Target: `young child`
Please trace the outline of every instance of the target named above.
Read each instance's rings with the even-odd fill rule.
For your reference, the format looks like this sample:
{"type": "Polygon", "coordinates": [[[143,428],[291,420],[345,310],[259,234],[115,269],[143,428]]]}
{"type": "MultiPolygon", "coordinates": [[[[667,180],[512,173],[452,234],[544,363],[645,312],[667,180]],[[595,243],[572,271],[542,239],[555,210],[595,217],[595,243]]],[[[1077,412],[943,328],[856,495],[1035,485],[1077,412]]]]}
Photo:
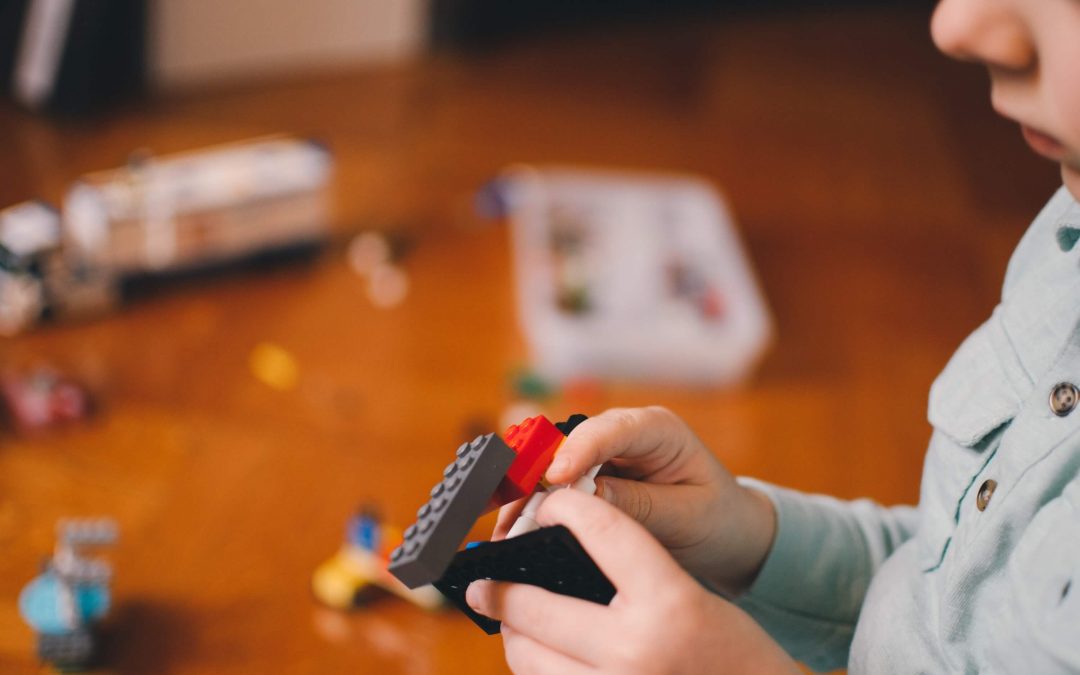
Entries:
{"type": "MultiPolygon", "coordinates": [[[[572,433],[546,476],[554,483],[570,482],[594,465],[608,461],[618,476],[598,479],[598,499],[569,489],[546,499],[536,518],[541,525],[561,523],[570,528],[619,590],[608,607],[545,592],[537,587],[481,581],[469,587],[467,600],[477,611],[502,620],[506,659],[516,672],[566,674],[592,672],[798,672],[793,657],[819,670],[847,666],[852,673],[1080,672],[1080,411],[1080,246],[1080,0],[942,0],[931,23],[934,41],[948,55],[985,64],[991,75],[993,108],[1018,123],[1032,149],[1061,165],[1064,186],[1038,216],[1016,249],[1006,274],[1001,302],[989,320],[964,342],[930,390],[929,418],[935,429],[926,458],[919,507],[885,508],[867,501],[844,502],[733,478],[680,420],[663,409],[614,410],[590,419],[572,433]]],[[[504,508],[495,536],[503,536],[521,504],[504,508]]]]}

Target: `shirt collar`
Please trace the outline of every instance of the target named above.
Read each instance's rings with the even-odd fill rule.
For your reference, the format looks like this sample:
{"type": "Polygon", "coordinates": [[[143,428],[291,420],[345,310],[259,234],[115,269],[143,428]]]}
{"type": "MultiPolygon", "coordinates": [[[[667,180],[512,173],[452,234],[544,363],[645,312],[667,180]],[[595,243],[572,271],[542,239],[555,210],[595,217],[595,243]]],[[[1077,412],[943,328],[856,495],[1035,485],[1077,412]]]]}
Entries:
{"type": "Polygon", "coordinates": [[[1055,234],[1058,246],[1064,253],[1072,250],[1080,238],[1080,206],[1071,195],[1068,195],[1070,202],[1063,212],[1057,219],[1055,230],[1055,234]]]}
{"type": "MultiPolygon", "coordinates": [[[[1053,237],[1056,247],[1047,242],[1027,253],[1032,256],[1024,265],[1026,271],[996,310],[1019,360],[1032,381],[1037,380],[1049,369],[1070,340],[1075,339],[1080,323],[1080,248],[1075,247],[1080,240],[1080,205],[1063,189],[1055,198],[1061,200],[1058,208],[1051,212],[1041,224],[1038,218],[1031,228],[1039,230],[1040,237],[1053,237]]],[[[1019,248],[1016,255],[1024,255],[1019,248]]]]}
{"type": "Polygon", "coordinates": [[[1035,385],[1047,375],[1067,348],[1080,337],[1080,246],[1080,206],[1071,196],[1061,190],[1034,221],[1011,258],[1002,299],[989,320],[960,347],[931,389],[929,415],[933,425],[963,445],[972,446],[1014,416],[1035,385]]]}

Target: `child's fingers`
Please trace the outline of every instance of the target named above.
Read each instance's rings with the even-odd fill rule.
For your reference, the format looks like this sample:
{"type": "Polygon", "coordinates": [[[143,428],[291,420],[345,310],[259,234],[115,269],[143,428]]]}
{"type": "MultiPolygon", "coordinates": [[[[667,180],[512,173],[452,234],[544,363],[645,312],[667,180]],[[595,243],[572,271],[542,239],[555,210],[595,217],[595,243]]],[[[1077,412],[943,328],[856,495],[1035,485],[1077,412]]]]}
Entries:
{"type": "Polygon", "coordinates": [[[610,638],[611,623],[608,608],[588,601],[556,594],[532,585],[481,580],[471,583],[466,592],[467,603],[478,613],[500,621],[512,630],[580,662],[598,666],[602,661],[600,649],[610,638]]]}
{"type": "Polygon", "coordinates": [[[664,408],[650,407],[627,409],[612,409],[586,420],[576,427],[560,448],[546,476],[551,483],[567,483],[577,479],[590,468],[616,458],[641,462],[640,473],[645,474],[662,467],[674,459],[671,455],[696,439],[682,421],[664,408]]]}
{"type": "Polygon", "coordinates": [[[597,482],[597,495],[643,525],[654,536],[666,545],[685,540],[684,533],[693,528],[694,524],[706,517],[705,508],[711,501],[708,488],[694,485],[671,485],[648,483],[611,477],[602,477],[597,482]]]}
{"type": "Polygon", "coordinates": [[[561,524],[569,528],[584,548],[617,589],[617,593],[633,601],[639,598],[654,598],[661,587],[672,588],[675,581],[687,575],[659,542],[640,524],[604,500],[572,490],[559,490],[552,493],[543,503],[538,512],[537,522],[543,526],[561,524]]]}
{"type": "Polygon", "coordinates": [[[595,673],[596,669],[566,655],[531,638],[507,625],[503,625],[502,636],[508,665],[515,675],[542,675],[546,674],[557,675],[584,675],[588,673],[595,673]]]}

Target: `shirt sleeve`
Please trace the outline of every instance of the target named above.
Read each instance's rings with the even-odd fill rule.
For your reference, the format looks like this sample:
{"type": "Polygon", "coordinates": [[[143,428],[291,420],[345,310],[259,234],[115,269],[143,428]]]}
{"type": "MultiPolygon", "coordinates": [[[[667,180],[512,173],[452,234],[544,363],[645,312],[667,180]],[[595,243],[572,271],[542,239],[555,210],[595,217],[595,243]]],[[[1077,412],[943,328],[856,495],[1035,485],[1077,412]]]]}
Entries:
{"type": "Polygon", "coordinates": [[[736,604],[749,613],[791,656],[817,670],[832,670],[846,665],[851,642],[865,593],[875,572],[892,552],[914,534],[918,520],[917,509],[907,506],[887,508],[868,500],[844,501],[825,496],[805,494],[741,477],[741,484],[764,492],[773,501],[777,516],[777,531],[774,543],[759,575],[748,591],[736,600],[736,604]]]}

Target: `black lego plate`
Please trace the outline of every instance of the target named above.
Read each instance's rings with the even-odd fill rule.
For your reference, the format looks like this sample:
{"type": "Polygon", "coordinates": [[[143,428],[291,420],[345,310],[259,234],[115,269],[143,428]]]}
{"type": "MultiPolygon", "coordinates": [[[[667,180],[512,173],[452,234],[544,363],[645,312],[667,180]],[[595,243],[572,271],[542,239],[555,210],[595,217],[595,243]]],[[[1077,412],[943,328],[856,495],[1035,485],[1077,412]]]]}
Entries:
{"type": "Polygon", "coordinates": [[[476,613],[465,603],[465,591],[472,581],[483,579],[531,584],[556,593],[608,605],[617,591],[569,530],[562,525],[539,529],[507,540],[485,543],[456,553],[446,573],[433,585],[489,635],[500,632],[500,622],[476,613]]]}

